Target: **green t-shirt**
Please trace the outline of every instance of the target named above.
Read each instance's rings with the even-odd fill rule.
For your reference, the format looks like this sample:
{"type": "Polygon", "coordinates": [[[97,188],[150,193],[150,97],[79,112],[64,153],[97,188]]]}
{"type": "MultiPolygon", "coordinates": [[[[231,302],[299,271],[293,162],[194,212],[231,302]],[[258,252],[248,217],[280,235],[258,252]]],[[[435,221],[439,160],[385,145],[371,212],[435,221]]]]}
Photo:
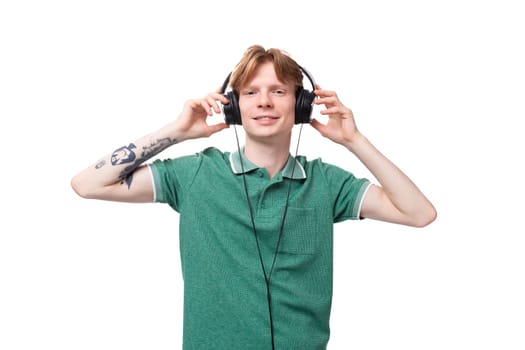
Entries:
{"type": "Polygon", "coordinates": [[[155,162],[150,165],[153,177],[156,202],[167,203],[180,214],[179,225],[181,264],[184,283],[184,309],[183,348],[187,350],[201,349],[206,350],[271,350],[270,325],[265,283],[244,185],[245,181],[253,212],[254,221],[262,258],[268,274],[271,267],[278,238],[290,181],[289,203],[278,253],[271,278],[272,309],[276,349],[297,350],[325,349],[329,338],[329,319],[332,299],[333,223],[349,219],[358,219],[362,199],[371,182],[365,179],[359,179],[341,168],[324,163],[319,159],[308,162],[304,156],[290,157],[284,169],[270,180],[265,168],[258,168],[243,156],[242,168],[238,153],[224,153],[214,148],[209,148],[197,154],[155,162]]]}

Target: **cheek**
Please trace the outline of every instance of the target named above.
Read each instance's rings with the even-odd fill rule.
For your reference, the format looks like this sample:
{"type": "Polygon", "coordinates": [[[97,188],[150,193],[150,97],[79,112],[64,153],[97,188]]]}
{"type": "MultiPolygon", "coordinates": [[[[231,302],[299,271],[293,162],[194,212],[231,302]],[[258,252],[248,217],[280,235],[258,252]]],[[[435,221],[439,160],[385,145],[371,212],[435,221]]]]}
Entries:
{"type": "Polygon", "coordinates": [[[251,107],[250,108],[250,104],[245,102],[247,100],[243,99],[240,99],[242,100],[238,100],[238,104],[239,110],[241,114],[241,117],[245,117],[245,115],[248,115],[251,107]]]}
{"type": "Polygon", "coordinates": [[[287,106],[287,115],[288,119],[290,119],[292,123],[293,124],[295,120],[295,102],[291,103],[287,106]]]}

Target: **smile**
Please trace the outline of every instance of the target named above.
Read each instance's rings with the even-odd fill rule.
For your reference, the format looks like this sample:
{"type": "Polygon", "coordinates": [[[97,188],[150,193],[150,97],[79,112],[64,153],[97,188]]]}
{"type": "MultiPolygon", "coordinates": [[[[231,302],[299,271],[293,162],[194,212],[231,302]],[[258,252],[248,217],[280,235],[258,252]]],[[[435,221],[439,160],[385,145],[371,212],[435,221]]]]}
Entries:
{"type": "Polygon", "coordinates": [[[256,116],[258,117],[254,117],[253,119],[258,120],[274,120],[279,119],[279,117],[269,116],[256,116]]]}

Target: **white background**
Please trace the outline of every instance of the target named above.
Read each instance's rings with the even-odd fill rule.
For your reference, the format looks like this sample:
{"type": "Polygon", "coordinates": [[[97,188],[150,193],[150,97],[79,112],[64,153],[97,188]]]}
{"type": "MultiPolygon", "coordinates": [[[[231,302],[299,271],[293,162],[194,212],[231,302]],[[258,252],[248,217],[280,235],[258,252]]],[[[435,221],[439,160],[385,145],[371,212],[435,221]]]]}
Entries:
{"type": "MultiPolygon", "coordinates": [[[[523,131],[525,86],[524,13],[517,1],[289,1],[57,1],[4,1],[0,4],[0,139],[1,145],[0,322],[0,350],[31,349],[157,349],[179,349],[181,344],[182,296],[176,213],[161,204],[142,205],[82,200],[70,189],[70,178],[105,154],[176,119],[186,99],[200,97],[217,88],[251,43],[284,49],[309,70],[322,87],[336,91],[347,106],[353,109],[359,128],[380,150],[404,170],[436,205],[439,215],[436,222],[421,230],[367,220],[337,224],[335,240],[335,286],[329,349],[448,349],[525,349],[525,245],[523,217],[523,131]]],[[[345,167],[361,177],[370,174],[352,155],[305,126],[299,152],[345,167]]],[[[161,153],[162,158],[192,153],[212,144],[228,151],[236,147],[232,128],[210,138],[178,145],[161,153]]]]}

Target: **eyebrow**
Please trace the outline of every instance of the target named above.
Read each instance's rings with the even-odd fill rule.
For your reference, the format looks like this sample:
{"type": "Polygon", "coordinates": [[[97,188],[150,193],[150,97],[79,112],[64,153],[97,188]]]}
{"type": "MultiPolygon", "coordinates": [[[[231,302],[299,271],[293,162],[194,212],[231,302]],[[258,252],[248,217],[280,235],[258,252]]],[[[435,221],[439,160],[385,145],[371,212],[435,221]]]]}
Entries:
{"type": "MultiPolygon", "coordinates": [[[[276,89],[289,90],[289,88],[287,84],[279,83],[281,84],[275,84],[269,85],[269,89],[271,90],[276,89]]],[[[260,87],[260,86],[252,84],[249,84],[239,90],[254,89],[259,89],[260,87]]]]}

